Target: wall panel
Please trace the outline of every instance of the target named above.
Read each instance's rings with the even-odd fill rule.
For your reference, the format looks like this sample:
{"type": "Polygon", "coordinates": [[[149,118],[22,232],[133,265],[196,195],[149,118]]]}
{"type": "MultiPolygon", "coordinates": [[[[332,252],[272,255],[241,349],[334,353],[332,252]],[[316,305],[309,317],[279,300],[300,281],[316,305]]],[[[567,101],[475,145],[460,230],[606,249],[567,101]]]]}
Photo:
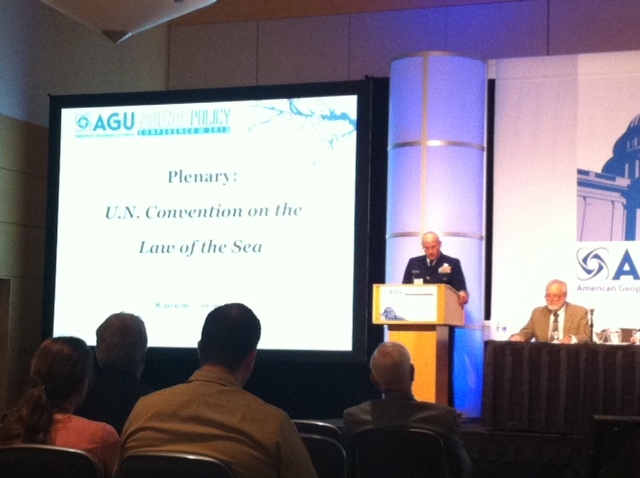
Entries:
{"type": "Polygon", "coordinates": [[[257,80],[257,68],[258,22],[243,22],[217,25],[207,25],[171,28],[170,37],[169,89],[215,88],[220,87],[250,86],[255,85],[257,80]]]}
{"type": "Polygon", "coordinates": [[[338,81],[347,79],[349,60],[349,16],[328,16],[326,17],[300,18],[289,20],[267,20],[259,23],[258,71],[258,85],[273,84],[338,81]]]}
{"type": "Polygon", "coordinates": [[[404,10],[493,3],[516,3],[527,0],[395,0],[392,4],[387,0],[354,0],[347,2],[342,0],[310,1],[311,0],[293,2],[289,0],[236,0],[232,1],[218,0],[214,5],[197,11],[173,21],[172,25],[191,25],[230,22],[266,19],[276,19],[345,14],[404,10]]]}
{"type": "Polygon", "coordinates": [[[505,4],[494,4],[447,8],[447,29],[446,48],[451,51],[459,51],[485,59],[501,58],[519,56],[534,56],[547,54],[547,10],[546,3],[538,1],[525,1],[505,4]]]}
{"type": "Polygon", "coordinates": [[[550,0],[549,13],[549,55],[557,55],[573,53],[617,51],[640,49],[640,2],[625,0],[608,0],[604,2],[600,0],[550,0]]]}
{"type": "Polygon", "coordinates": [[[383,77],[388,77],[390,73],[390,65],[394,58],[400,55],[412,52],[442,50],[446,49],[446,9],[441,8],[413,11],[399,11],[379,13],[370,13],[353,15],[351,22],[350,70],[349,77],[354,80],[362,79],[365,75],[383,77]]]}
{"type": "Polygon", "coordinates": [[[4,409],[6,403],[12,403],[28,379],[28,369],[29,359],[40,340],[44,259],[44,250],[48,132],[46,128],[6,117],[0,115],[0,360],[12,366],[0,369],[0,409],[4,409]]]}

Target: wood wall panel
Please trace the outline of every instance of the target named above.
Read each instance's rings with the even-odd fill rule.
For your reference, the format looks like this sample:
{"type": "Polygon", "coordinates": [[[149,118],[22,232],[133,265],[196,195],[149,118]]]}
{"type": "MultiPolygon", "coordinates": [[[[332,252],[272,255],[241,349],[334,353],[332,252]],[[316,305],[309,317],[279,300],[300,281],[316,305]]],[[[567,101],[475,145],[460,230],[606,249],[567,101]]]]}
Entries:
{"type": "Polygon", "coordinates": [[[0,169],[5,169],[46,177],[48,152],[48,128],[28,123],[0,115],[0,169]]]}
{"type": "Polygon", "coordinates": [[[0,115],[0,278],[2,282],[0,296],[0,359],[12,365],[0,369],[0,409],[4,410],[6,406],[14,403],[28,378],[29,359],[41,339],[40,328],[41,324],[44,259],[48,132],[46,128],[0,115]]]}
{"type": "Polygon", "coordinates": [[[302,0],[298,1],[286,0],[218,0],[215,4],[174,20],[170,25],[190,25],[250,21],[269,19],[278,19],[377,12],[428,8],[515,2],[527,0],[395,0],[391,6],[389,0],[302,0]]]}
{"type": "Polygon", "coordinates": [[[0,168],[0,223],[5,223],[40,228],[44,227],[46,215],[46,178],[7,169],[0,168]]]}
{"type": "Polygon", "coordinates": [[[634,50],[640,49],[640,2],[625,0],[609,0],[605,2],[594,0],[550,0],[549,9],[549,55],[570,54],[583,51],[596,52],[634,50]]]}
{"type": "Polygon", "coordinates": [[[6,408],[8,389],[9,364],[10,336],[9,332],[10,312],[10,299],[11,279],[0,277],[0,406],[4,411],[6,408]]]}
{"type": "Polygon", "coordinates": [[[170,89],[183,89],[251,86],[256,85],[258,56],[258,22],[241,22],[212,25],[201,25],[171,28],[169,79],[170,89]]]}
{"type": "Polygon", "coordinates": [[[258,84],[302,83],[340,81],[348,77],[349,67],[349,17],[344,15],[336,17],[311,17],[286,20],[274,20],[261,22],[259,35],[258,84]]]}
{"type": "Polygon", "coordinates": [[[6,379],[7,387],[6,402],[9,408],[14,406],[19,399],[23,391],[28,387],[30,380],[29,368],[31,359],[41,342],[41,322],[42,278],[35,279],[19,278],[11,280],[11,307],[10,312],[8,361],[10,365],[6,379]]]}
{"type": "Polygon", "coordinates": [[[548,32],[547,23],[548,15],[546,2],[531,1],[505,4],[482,5],[447,9],[447,47],[448,51],[465,52],[484,59],[488,59],[523,56],[543,56],[547,54],[547,40],[548,32]]]}

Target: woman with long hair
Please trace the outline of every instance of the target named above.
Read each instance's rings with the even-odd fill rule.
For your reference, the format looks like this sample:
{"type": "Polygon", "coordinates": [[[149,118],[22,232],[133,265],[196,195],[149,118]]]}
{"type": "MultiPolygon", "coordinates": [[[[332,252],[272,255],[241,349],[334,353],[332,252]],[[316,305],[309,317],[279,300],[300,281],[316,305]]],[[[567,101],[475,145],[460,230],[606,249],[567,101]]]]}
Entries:
{"type": "Polygon", "coordinates": [[[35,353],[31,365],[32,384],[19,401],[17,407],[8,413],[0,430],[0,446],[23,443],[34,444],[46,444],[83,450],[92,455],[102,466],[107,477],[113,473],[117,459],[119,448],[119,436],[113,427],[104,423],[92,421],[73,415],[74,410],[81,404],[86,392],[92,365],[92,354],[86,343],[82,339],[75,337],[58,337],[45,340],[35,353]]]}

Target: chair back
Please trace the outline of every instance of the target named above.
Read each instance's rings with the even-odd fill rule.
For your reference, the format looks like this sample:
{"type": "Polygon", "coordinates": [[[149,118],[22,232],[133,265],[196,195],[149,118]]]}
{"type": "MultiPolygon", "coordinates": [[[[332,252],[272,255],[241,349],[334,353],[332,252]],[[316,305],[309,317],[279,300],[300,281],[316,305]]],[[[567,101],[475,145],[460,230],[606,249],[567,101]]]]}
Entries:
{"type": "Polygon", "coordinates": [[[329,437],[311,434],[301,433],[300,436],[308,452],[315,469],[318,478],[345,478],[347,470],[347,459],[345,450],[341,443],[334,439],[329,437]]]}
{"type": "Polygon", "coordinates": [[[443,441],[436,433],[424,429],[392,427],[381,427],[364,429],[354,434],[351,444],[352,458],[352,477],[360,478],[441,478],[445,471],[445,453],[443,441]]]}
{"type": "Polygon", "coordinates": [[[131,455],[127,456],[122,460],[117,474],[118,478],[181,478],[185,477],[194,478],[235,478],[235,473],[226,463],[211,457],[186,453],[157,452],[151,453],[131,455]]]}
{"type": "Polygon", "coordinates": [[[0,477],[6,478],[103,478],[103,472],[101,467],[92,456],[83,451],[50,445],[28,444],[15,445],[0,447],[0,477]]]}
{"type": "Polygon", "coordinates": [[[640,451],[640,416],[631,416],[595,415],[591,418],[587,435],[587,447],[588,457],[586,478],[623,478],[640,476],[640,463],[638,463],[638,455],[640,451]]]}
{"type": "Polygon", "coordinates": [[[343,438],[341,430],[335,425],[323,421],[307,420],[296,419],[292,420],[299,433],[301,433],[324,436],[331,438],[341,443],[343,442],[343,438]]]}

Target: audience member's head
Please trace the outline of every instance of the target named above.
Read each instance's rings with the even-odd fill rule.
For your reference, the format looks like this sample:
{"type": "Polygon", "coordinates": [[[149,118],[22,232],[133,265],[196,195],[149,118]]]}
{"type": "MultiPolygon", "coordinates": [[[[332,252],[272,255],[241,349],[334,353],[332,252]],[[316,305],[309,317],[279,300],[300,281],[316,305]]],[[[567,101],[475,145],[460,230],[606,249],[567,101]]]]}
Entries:
{"type": "Polygon", "coordinates": [[[391,391],[407,392],[411,392],[414,375],[414,369],[409,352],[402,344],[395,342],[384,342],[377,347],[370,360],[371,378],[374,384],[384,393],[391,391]]]}
{"type": "Polygon", "coordinates": [[[147,346],[147,335],[145,325],[141,318],[131,313],[121,312],[110,315],[96,330],[96,358],[101,368],[131,372],[139,379],[144,368],[147,346]]]}
{"type": "Polygon", "coordinates": [[[240,303],[231,303],[217,307],[208,314],[202,329],[201,339],[198,344],[198,348],[201,364],[220,366],[232,372],[236,372],[251,355],[255,358],[255,353],[261,334],[261,326],[259,320],[250,308],[240,303]]]}
{"type": "Polygon", "coordinates": [[[0,444],[23,443],[48,443],[55,413],[72,413],[82,401],[86,392],[92,361],[91,351],[83,340],[75,337],[58,337],[45,340],[35,353],[31,365],[32,386],[22,397],[16,409],[10,412],[0,432],[0,444]]]}

